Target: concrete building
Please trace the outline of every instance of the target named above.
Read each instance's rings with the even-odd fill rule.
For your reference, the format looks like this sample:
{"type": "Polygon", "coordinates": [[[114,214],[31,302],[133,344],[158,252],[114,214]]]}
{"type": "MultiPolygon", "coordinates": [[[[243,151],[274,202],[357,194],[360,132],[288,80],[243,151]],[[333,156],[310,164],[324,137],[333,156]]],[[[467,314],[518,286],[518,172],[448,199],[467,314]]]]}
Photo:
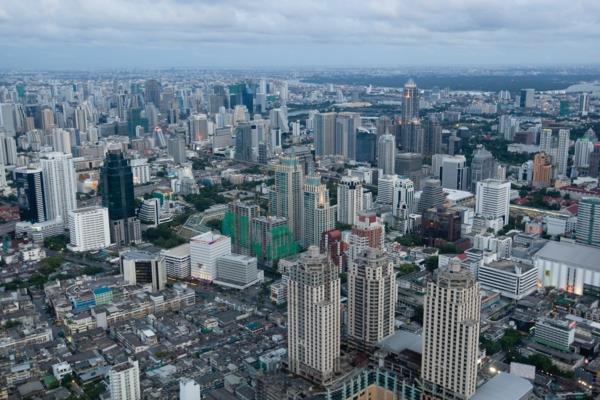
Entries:
{"type": "Polygon", "coordinates": [[[272,215],[287,218],[288,225],[290,230],[293,234],[296,241],[302,241],[304,236],[302,231],[304,204],[303,205],[304,173],[302,166],[297,157],[293,156],[284,156],[280,158],[280,163],[274,167],[275,171],[275,188],[270,194],[270,210],[272,215]]]}
{"type": "Polygon", "coordinates": [[[71,155],[58,152],[51,152],[49,153],[43,153],[40,162],[43,176],[44,189],[48,219],[55,219],[61,216],[66,223],[70,211],[77,208],[76,194],[77,190],[74,165],[73,160],[71,155]]]}
{"type": "Polygon", "coordinates": [[[366,248],[370,248],[383,249],[385,238],[385,227],[375,213],[365,212],[358,215],[358,220],[354,225],[348,238],[348,265],[351,265],[354,259],[366,248]]]}
{"type": "Polygon", "coordinates": [[[509,217],[510,197],[511,186],[510,182],[493,179],[486,179],[476,183],[476,202],[475,213],[486,218],[502,218],[504,222],[504,225],[508,224],[509,217]]]}
{"type": "Polygon", "coordinates": [[[303,201],[304,209],[303,213],[304,217],[303,230],[303,243],[305,247],[313,245],[318,246],[322,233],[330,230],[335,227],[337,205],[330,205],[329,192],[326,185],[322,184],[319,176],[311,176],[306,178],[304,185],[304,197],[303,201]]]}
{"type": "Polygon", "coordinates": [[[92,206],[69,211],[68,220],[70,239],[69,250],[76,252],[82,252],[99,250],[110,246],[110,234],[108,213],[108,209],[100,206],[92,206]]]}
{"type": "Polygon", "coordinates": [[[468,190],[469,186],[468,184],[469,170],[466,164],[466,158],[462,155],[457,155],[453,156],[442,154],[435,154],[432,158],[432,173],[436,178],[440,178],[443,188],[459,190],[468,190]]]}
{"type": "Polygon", "coordinates": [[[337,269],[324,254],[320,254],[317,246],[310,246],[307,252],[301,254],[294,268],[290,269],[288,287],[288,367],[291,373],[303,376],[320,384],[324,384],[331,381],[340,367],[340,279],[337,269]]]}
{"type": "Polygon", "coordinates": [[[316,154],[318,156],[322,156],[335,154],[335,138],[336,116],[336,112],[330,112],[328,113],[316,113],[314,116],[314,139],[316,154]]]}
{"type": "Polygon", "coordinates": [[[394,175],[384,175],[379,177],[378,182],[378,186],[377,197],[376,201],[379,205],[393,207],[394,191],[400,179],[398,175],[392,174],[394,175]]]}
{"type": "Polygon", "coordinates": [[[394,333],[395,325],[395,306],[397,298],[396,275],[392,264],[385,253],[379,249],[373,248],[365,248],[357,256],[348,271],[348,335],[354,346],[364,350],[369,349],[382,339],[394,333]]]}
{"type": "Polygon", "coordinates": [[[537,290],[537,269],[530,265],[517,262],[505,259],[500,260],[481,265],[478,269],[478,280],[482,288],[494,291],[499,293],[503,296],[512,299],[519,300],[531,294],[537,290]]]}
{"type": "Polygon", "coordinates": [[[477,366],[479,351],[479,328],[481,303],[478,284],[470,272],[461,268],[459,263],[452,262],[447,268],[438,271],[436,280],[428,283],[424,305],[423,348],[421,375],[424,393],[434,398],[453,399],[468,399],[475,394],[477,381],[477,366]]]}
{"type": "Polygon", "coordinates": [[[201,390],[200,386],[197,382],[192,379],[186,378],[184,377],[179,380],[179,400],[201,400],[201,390]]]}
{"type": "Polygon", "coordinates": [[[406,234],[409,229],[409,216],[416,211],[416,206],[414,198],[414,183],[409,179],[401,176],[396,182],[393,193],[392,214],[397,220],[397,228],[402,234],[406,234]]]}
{"type": "Polygon", "coordinates": [[[213,282],[218,285],[242,290],[255,284],[261,281],[262,271],[257,270],[257,258],[236,254],[229,254],[217,258],[216,263],[216,278],[213,282]]]}
{"type": "Polygon", "coordinates": [[[208,232],[196,236],[190,239],[190,245],[191,277],[202,280],[212,281],[217,277],[216,265],[216,261],[218,257],[231,254],[231,238],[212,232],[208,232]]]}
{"type": "Polygon", "coordinates": [[[359,178],[352,176],[343,176],[340,181],[337,188],[337,200],[338,204],[337,221],[346,224],[353,224],[356,220],[363,208],[362,204],[363,198],[363,187],[359,178]]]}
{"type": "Polygon", "coordinates": [[[534,341],[549,347],[565,352],[569,351],[575,339],[575,322],[573,321],[559,320],[547,318],[541,318],[536,322],[535,327],[534,341]]]}
{"type": "Polygon", "coordinates": [[[110,400],[140,400],[141,398],[139,371],[138,360],[131,360],[115,365],[109,370],[110,400]]]}
{"type": "Polygon", "coordinates": [[[551,185],[552,179],[552,165],[547,154],[542,152],[543,153],[538,153],[534,156],[533,167],[533,171],[532,184],[534,188],[538,189],[547,187],[551,185]]]}
{"type": "Polygon", "coordinates": [[[378,168],[382,170],[384,174],[394,174],[395,170],[396,145],[394,136],[390,134],[384,134],[378,138],[377,151],[377,164],[378,168]]]}
{"type": "Polygon", "coordinates": [[[120,255],[121,267],[122,274],[125,281],[132,284],[145,285],[151,285],[153,291],[160,291],[165,288],[167,280],[167,275],[164,257],[160,254],[155,254],[139,250],[131,250],[125,252],[120,255]]]}
{"type": "Polygon", "coordinates": [[[577,221],[576,230],[576,236],[577,242],[589,245],[600,246],[600,198],[587,197],[589,198],[582,198],[578,203],[577,221]]]}
{"type": "Polygon", "coordinates": [[[164,257],[167,277],[177,279],[185,279],[190,277],[191,273],[191,268],[190,243],[186,243],[170,249],[161,251],[161,255],[164,257]]]}

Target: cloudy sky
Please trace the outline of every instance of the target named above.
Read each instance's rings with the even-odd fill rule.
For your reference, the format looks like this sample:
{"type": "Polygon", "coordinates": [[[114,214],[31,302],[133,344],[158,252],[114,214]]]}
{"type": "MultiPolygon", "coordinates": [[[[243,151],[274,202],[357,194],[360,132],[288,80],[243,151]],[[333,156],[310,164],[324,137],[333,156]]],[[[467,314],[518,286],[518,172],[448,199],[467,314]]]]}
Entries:
{"type": "Polygon", "coordinates": [[[510,64],[600,64],[600,0],[0,0],[0,68],[75,68],[209,66],[245,67],[250,66],[363,66],[510,64]]]}

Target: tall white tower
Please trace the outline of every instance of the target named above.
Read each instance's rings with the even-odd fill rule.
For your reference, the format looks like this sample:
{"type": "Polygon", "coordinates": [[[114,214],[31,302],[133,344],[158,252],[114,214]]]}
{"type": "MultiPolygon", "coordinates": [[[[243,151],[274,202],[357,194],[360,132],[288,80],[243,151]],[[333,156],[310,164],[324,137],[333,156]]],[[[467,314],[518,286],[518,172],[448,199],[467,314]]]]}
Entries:
{"type": "Polygon", "coordinates": [[[491,218],[498,218],[502,217],[504,221],[504,225],[508,224],[509,214],[511,185],[510,182],[494,179],[487,179],[476,183],[476,205],[475,212],[479,215],[491,218]]]}
{"type": "Polygon", "coordinates": [[[112,367],[109,373],[110,391],[110,396],[111,400],[137,400],[141,399],[140,383],[139,374],[140,376],[138,361],[129,359],[129,361],[118,364],[112,367]]]}
{"type": "Polygon", "coordinates": [[[363,196],[363,188],[359,178],[352,176],[343,176],[340,181],[337,188],[337,194],[338,210],[337,221],[346,224],[354,224],[358,216],[358,214],[363,208],[362,204],[363,196]]]}
{"type": "Polygon", "coordinates": [[[310,176],[305,179],[303,205],[304,203],[303,243],[305,247],[312,245],[318,246],[320,241],[321,235],[324,232],[335,228],[336,213],[337,205],[330,205],[329,192],[326,185],[322,184],[319,176],[310,176]]]}
{"type": "Polygon", "coordinates": [[[395,170],[395,163],[396,147],[395,140],[394,136],[388,133],[383,135],[379,137],[377,147],[377,158],[378,167],[383,170],[383,174],[394,174],[395,170]]]}
{"type": "Polygon", "coordinates": [[[54,219],[61,217],[66,224],[69,212],[77,208],[76,197],[76,179],[72,155],[59,152],[50,152],[48,153],[43,153],[40,161],[43,177],[48,219],[54,219]]]}

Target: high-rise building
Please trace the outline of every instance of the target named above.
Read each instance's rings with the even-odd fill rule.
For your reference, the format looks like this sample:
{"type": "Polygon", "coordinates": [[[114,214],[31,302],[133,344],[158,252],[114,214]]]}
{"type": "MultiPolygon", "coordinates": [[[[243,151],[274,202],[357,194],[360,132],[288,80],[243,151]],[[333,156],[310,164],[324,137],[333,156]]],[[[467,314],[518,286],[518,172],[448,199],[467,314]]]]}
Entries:
{"type": "Polygon", "coordinates": [[[0,127],[6,132],[7,136],[14,137],[16,133],[15,105],[10,103],[0,103],[0,127]]]}
{"type": "Polygon", "coordinates": [[[409,215],[415,212],[416,206],[414,199],[414,185],[412,181],[405,177],[399,177],[394,188],[393,195],[392,214],[397,218],[399,231],[403,234],[407,234],[409,227],[409,215]]]}
{"type": "Polygon", "coordinates": [[[5,165],[17,165],[17,156],[18,156],[15,138],[13,137],[7,136],[2,132],[0,132],[0,164],[5,165]]]}
{"type": "Polygon", "coordinates": [[[212,281],[217,277],[216,265],[216,261],[220,256],[231,255],[231,240],[229,237],[212,232],[207,232],[191,238],[190,243],[191,275],[194,278],[206,281],[212,281]]]}
{"type": "Polygon", "coordinates": [[[44,222],[49,219],[46,202],[46,197],[44,179],[41,168],[34,168],[21,167],[14,170],[14,181],[16,186],[17,198],[19,205],[22,220],[34,223],[44,222]]]}
{"type": "Polygon", "coordinates": [[[560,129],[556,135],[551,129],[543,129],[540,135],[540,152],[544,152],[548,155],[554,168],[555,176],[566,176],[568,163],[570,138],[570,134],[568,129],[560,129]]]}
{"type": "Polygon", "coordinates": [[[219,256],[216,261],[216,277],[213,282],[218,285],[238,289],[244,289],[259,282],[259,276],[257,266],[257,259],[246,255],[234,254],[219,256]]]}
{"type": "Polygon", "coordinates": [[[574,163],[574,167],[578,169],[579,172],[584,172],[589,168],[590,162],[590,156],[594,150],[594,143],[586,137],[582,137],[577,140],[575,144],[574,163]]]}
{"type": "Polygon", "coordinates": [[[329,192],[326,185],[322,184],[319,176],[310,176],[305,179],[304,185],[303,202],[304,209],[303,230],[303,245],[306,247],[313,245],[318,246],[322,233],[330,230],[335,227],[337,205],[330,205],[329,192]]]}
{"type": "Polygon", "coordinates": [[[366,248],[370,248],[383,249],[385,237],[385,227],[375,213],[371,212],[364,212],[359,214],[357,222],[354,225],[348,238],[348,265],[352,264],[353,260],[357,257],[360,252],[366,248]]]}
{"type": "Polygon", "coordinates": [[[288,368],[292,373],[306,377],[321,384],[327,383],[331,381],[340,367],[340,280],[338,271],[325,254],[319,254],[319,247],[311,246],[307,252],[301,254],[294,267],[290,269],[288,289],[288,368]]]}
{"type": "Polygon", "coordinates": [[[443,188],[458,190],[468,190],[468,169],[465,156],[461,155],[456,155],[454,156],[437,154],[432,157],[432,172],[435,177],[439,177],[441,180],[443,188]]]}
{"type": "Polygon", "coordinates": [[[424,394],[436,399],[468,399],[475,394],[477,379],[477,366],[479,351],[479,331],[481,302],[478,284],[470,271],[461,268],[459,262],[452,262],[447,268],[439,270],[435,282],[428,283],[424,304],[423,331],[423,347],[421,373],[424,394]]]}
{"type": "Polygon", "coordinates": [[[145,100],[146,104],[150,103],[157,107],[160,107],[161,103],[160,104],[161,92],[161,83],[154,79],[150,79],[145,82],[145,100]]]}
{"type": "Polygon", "coordinates": [[[286,217],[268,216],[255,217],[252,221],[252,254],[257,257],[258,262],[261,266],[270,267],[280,259],[297,253],[298,247],[293,234],[288,225],[286,217]]]}
{"type": "Polygon", "coordinates": [[[384,252],[378,249],[366,248],[358,254],[348,271],[348,335],[352,343],[360,349],[367,350],[384,338],[394,333],[395,327],[395,305],[397,298],[396,278],[393,266],[384,252]]]}
{"type": "Polygon", "coordinates": [[[437,118],[430,117],[427,121],[425,125],[423,145],[423,154],[431,156],[431,155],[441,153],[442,149],[442,130],[441,126],[437,118]]]}
{"type": "MultiPolygon", "coordinates": [[[[401,128],[400,143],[403,152],[419,153],[423,153],[424,149],[425,132],[419,120],[415,119],[402,124],[401,128]]],[[[441,129],[440,131],[440,140],[441,138],[441,129]]]]}
{"type": "Polygon", "coordinates": [[[579,111],[581,116],[587,116],[589,112],[590,98],[589,93],[581,93],[578,98],[579,102],[579,111]]]}
{"type": "Polygon", "coordinates": [[[546,153],[540,152],[542,153],[538,153],[534,156],[533,167],[533,179],[532,184],[534,188],[543,188],[547,187],[551,185],[552,177],[552,166],[548,157],[546,153]]]}
{"type": "Polygon", "coordinates": [[[338,229],[334,229],[329,231],[323,232],[320,241],[320,249],[321,253],[326,254],[331,262],[337,267],[340,272],[344,270],[345,261],[344,246],[342,239],[342,231],[338,229]]]}
{"type": "Polygon", "coordinates": [[[296,240],[300,242],[304,238],[302,229],[304,205],[303,204],[304,175],[302,166],[296,156],[284,156],[280,158],[280,163],[274,167],[275,171],[275,188],[270,194],[270,206],[271,214],[280,217],[286,217],[288,225],[296,240]]]}
{"type": "Polygon", "coordinates": [[[445,200],[445,196],[441,185],[441,181],[437,179],[432,178],[424,180],[423,184],[423,188],[419,202],[417,213],[421,213],[425,210],[431,208],[437,208],[443,205],[445,200]]]}
{"type": "Polygon", "coordinates": [[[69,211],[68,222],[70,237],[69,250],[76,252],[82,252],[99,250],[110,246],[110,234],[108,212],[107,208],[96,206],[92,206],[69,211]]]}
{"type": "Polygon", "coordinates": [[[494,179],[487,179],[476,183],[476,202],[475,213],[486,218],[503,218],[504,225],[508,224],[509,217],[510,197],[511,186],[510,182],[494,179]]]}
{"type": "Polygon", "coordinates": [[[191,273],[190,247],[189,243],[184,243],[184,244],[168,249],[161,251],[161,255],[164,257],[167,277],[177,279],[185,279],[190,277],[191,273]]]}
{"type": "Polygon", "coordinates": [[[535,94],[535,90],[533,89],[521,89],[520,94],[520,108],[529,109],[534,107],[535,105],[535,100],[534,96],[535,94]]]}
{"type": "Polygon", "coordinates": [[[77,189],[75,171],[72,155],[56,152],[49,153],[42,153],[40,161],[43,177],[44,189],[48,219],[55,219],[60,217],[66,223],[70,211],[77,207],[76,196],[77,189]]]}
{"type": "Polygon", "coordinates": [[[153,291],[159,291],[165,288],[167,280],[167,275],[165,261],[164,257],[160,253],[154,254],[146,251],[138,250],[131,250],[120,254],[121,270],[125,281],[132,284],[143,285],[150,285],[153,291]]]}
{"type": "Polygon", "coordinates": [[[585,197],[578,201],[578,207],[576,231],[576,238],[578,242],[590,245],[600,246],[600,199],[591,197],[585,197]]]}
{"type": "Polygon", "coordinates": [[[394,193],[394,189],[396,186],[399,179],[398,175],[392,174],[390,175],[384,175],[379,177],[378,181],[377,202],[379,205],[392,207],[393,203],[394,193]]]}
{"type": "Polygon", "coordinates": [[[139,243],[141,240],[141,233],[140,222],[135,216],[135,200],[133,181],[133,173],[128,161],[120,150],[110,149],[106,157],[100,173],[100,183],[99,187],[102,197],[102,205],[108,208],[111,233],[111,242],[118,245],[134,243],[139,243]]]}
{"type": "Polygon", "coordinates": [[[335,154],[341,155],[348,160],[356,160],[357,132],[361,124],[360,114],[351,112],[341,112],[336,116],[335,135],[334,141],[335,147],[335,154]]]}
{"type": "Polygon", "coordinates": [[[389,134],[385,134],[379,137],[377,147],[377,163],[379,168],[383,170],[383,174],[394,174],[395,170],[395,158],[396,150],[395,139],[393,135],[389,134]]]}
{"type": "Polygon", "coordinates": [[[471,190],[475,190],[477,182],[496,177],[496,162],[491,152],[487,151],[483,146],[478,146],[473,155],[471,163],[471,190]]]}
{"type": "Polygon", "coordinates": [[[317,156],[322,156],[335,154],[335,136],[336,116],[336,112],[330,112],[328,113],[317,113],[314,117],[314,139],[316,152],[317,156]]]}
{"type": "Polygon", "coordinates": [[[222,224],[221,232],[225,235],[231,237],[232,248],[232,252],[237,254],[248,255],[252,255],[252,225],[254,218],[258,217],[260,213],[260,207],[256,204],[252,202],[239,200],[229,203],[229,209],[225,214],[222,224]]]}
{"type": "Polygon", "coordinates": [[[417,86],[413,80],[409,80],[404,86],[403,94],[402,109],[402,125],[406,122],[414,120],[419,118],[419,92],[417,86]]]}
{"type": "Polygon", "coordinates": [[[596,143],[592,152],[590,155],[589,160],[589,168],[588,173],[590,177],[594,177],[596,178],[600,177],[600,143],[596,143]]]}
{"type": "Polygon", "coordinates": [[[361,130],[357,133],[356,152],[356,161],[361,162],[367,162],[371,164],[371,165],[375,165],[376,160],[377,156],[377,140],[378,136],[361,130]]]}
{"type": "Polygon", "coordinates": [[[141,398],[139,371],[138,361],[130,359],[128,361],[115,365],[109,370],[110,400],[140,400],[141,398]]]}
{"type": "Polygon", "coordinates": [[[258,141],[256,128],[256,124],[245,122],[237,125],[235,132],[236,137],[235,142],[235,159],[242,161],[257,161],[258,141]]]}
{"type": "Polygon", "coordinates": [[[351,225],[355,222],[358,216],[358,213],[362,211],[363,187],[359,178],[352,176],[343,176],[338,184],[337,193],[338,212],[337,217],[338,222],[351,225]]]}
{"type": "Polygon", "coordinates": [[[184,163],[187,159],[186,154],[186,148],[185,137],[178,135],[176,135],[168,139],[167,146],[167,151],[169,155],[173,158],[175,164],[180,164],[184,163]]]}

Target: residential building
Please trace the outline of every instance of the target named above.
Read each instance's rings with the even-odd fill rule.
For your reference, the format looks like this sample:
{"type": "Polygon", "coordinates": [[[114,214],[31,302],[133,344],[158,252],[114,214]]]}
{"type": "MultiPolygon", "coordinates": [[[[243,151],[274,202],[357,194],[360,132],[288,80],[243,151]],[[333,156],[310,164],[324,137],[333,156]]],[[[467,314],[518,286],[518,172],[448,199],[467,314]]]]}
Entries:
{"type": "Polygon", "coordinates": [[[110,246],[110,235],[108,211],[105,207],[96,206],[92,206],[69,211],[68,220],[70,239],[69,250],[76,252],[83,252],[99,250],[110,246]]]}
{"type": "Polygon", "coordinates": [[[338,208],[337,221],[346,224],[353,224],[362,210],[363,191],[363,187],[360,180],[356,177],[346,175],[341,178],[337,188],[337,196],[338,208]]]}
{"type": "Polygon", "coordinates": [[[337,205],[330,205],[329,192],[326,185],[322,184],[319,176],[308,176],[304,183],[304,196],[303,203],[304,207],[303,240],[303,245],[306,247],[313,245],[318,246],[322,233],[330,230],[335,227],[337,205]]]}
{"type": "Polygon", "coordinates": [[[140,375],[138,360],[130,360],[113,366],[109,372],[110,400],[141,400],[140,381],[139,375],[140,375]]]}

